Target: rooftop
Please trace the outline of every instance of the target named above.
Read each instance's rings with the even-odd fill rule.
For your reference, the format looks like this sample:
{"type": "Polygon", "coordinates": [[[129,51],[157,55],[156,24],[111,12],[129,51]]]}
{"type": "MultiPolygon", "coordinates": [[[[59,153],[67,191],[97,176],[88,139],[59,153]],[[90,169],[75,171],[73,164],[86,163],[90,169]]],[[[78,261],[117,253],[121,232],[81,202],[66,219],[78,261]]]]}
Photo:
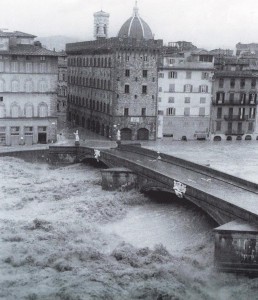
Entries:
{"type": "Polygon", "coordinates": [[[34,38],[37,36],[29,34],[23,32],[17,31],[11,32],[1,31],[0,29],[0,37],[14,37],[29,38],[34,38]]]}
{"type": "Polygon", "coordinates": [[[15,46],[10,46],[9,50],[6,50],[0,51],[1,56],[2,55],[6,54],[11,55],[23,55],[42,56],[59,56],[60,53],[49,50],[46,49],[39,46],[23,44],[19,44],[15,46]]]}

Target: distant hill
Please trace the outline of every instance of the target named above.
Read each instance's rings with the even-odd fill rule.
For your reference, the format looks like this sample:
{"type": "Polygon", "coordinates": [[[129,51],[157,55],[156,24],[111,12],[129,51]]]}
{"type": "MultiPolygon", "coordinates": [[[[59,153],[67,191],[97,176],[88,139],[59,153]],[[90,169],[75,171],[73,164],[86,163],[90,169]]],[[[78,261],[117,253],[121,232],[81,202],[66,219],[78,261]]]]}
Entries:
{"type": "Polygon", "coordinates": [[[41,42],[42,46],[50,50],[60,51],[65,50],[65,45],[68,43],[78,42],[81,41],[76,38],[69,37],[63,36],[50,36],[48,37],[39,37],[35,40],[39,40],[41,42]]]}

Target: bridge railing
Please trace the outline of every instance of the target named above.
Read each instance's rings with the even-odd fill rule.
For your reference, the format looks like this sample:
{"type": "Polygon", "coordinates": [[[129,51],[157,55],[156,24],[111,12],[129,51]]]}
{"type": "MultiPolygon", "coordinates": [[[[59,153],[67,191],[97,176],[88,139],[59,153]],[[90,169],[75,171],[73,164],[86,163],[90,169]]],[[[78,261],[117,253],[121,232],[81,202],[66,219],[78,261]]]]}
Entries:
{"type": "Polygon", "coordinates": [[[256,193],[258,193],[258,184],[223,172],[215,169],[186,160],[176,157],[148,149],[137,146],[130,145],[126,145],[121,144],[119,148],[120,150],[125,151],[131,152],[150,157],[151,158],[156,159],[159,157],[163,161],[185,168],[196,172],[196,171],[212,178],[218,179],[246,189],[251,190],[256,193]]]}

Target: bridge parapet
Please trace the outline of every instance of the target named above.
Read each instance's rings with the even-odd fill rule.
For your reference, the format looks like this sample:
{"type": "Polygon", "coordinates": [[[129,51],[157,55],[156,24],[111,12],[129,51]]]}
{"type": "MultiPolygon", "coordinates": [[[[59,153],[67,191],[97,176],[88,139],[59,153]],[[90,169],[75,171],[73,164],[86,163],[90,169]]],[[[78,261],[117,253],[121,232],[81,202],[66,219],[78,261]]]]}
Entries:
{"type": "Polygon", "coordinates": [[[159,159],[166,162],[182,167],[186,169],[192,170],[210,177],[219,179],[226,182],[252,191],[258,194],[258,184],[220,171],[215,169],[210,168],[204,165],[202,165],[189,161],[173,156],[137,146],[122,144],[119,148],[122,151],[126,151],[143,155],[149,157],[153,159],[159,159]]]}

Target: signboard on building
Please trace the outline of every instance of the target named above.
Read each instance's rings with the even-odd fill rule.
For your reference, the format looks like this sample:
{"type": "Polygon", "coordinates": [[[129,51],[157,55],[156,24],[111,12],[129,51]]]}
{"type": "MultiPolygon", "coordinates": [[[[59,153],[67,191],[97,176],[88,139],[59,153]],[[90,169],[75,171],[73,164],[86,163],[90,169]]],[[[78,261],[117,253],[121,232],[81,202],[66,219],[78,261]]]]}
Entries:
{"type": "Polygon", "coordinates": [[[138,117],[131,117],[131,123],[139,123],[140,122],[140,118],[138,117]]]}

